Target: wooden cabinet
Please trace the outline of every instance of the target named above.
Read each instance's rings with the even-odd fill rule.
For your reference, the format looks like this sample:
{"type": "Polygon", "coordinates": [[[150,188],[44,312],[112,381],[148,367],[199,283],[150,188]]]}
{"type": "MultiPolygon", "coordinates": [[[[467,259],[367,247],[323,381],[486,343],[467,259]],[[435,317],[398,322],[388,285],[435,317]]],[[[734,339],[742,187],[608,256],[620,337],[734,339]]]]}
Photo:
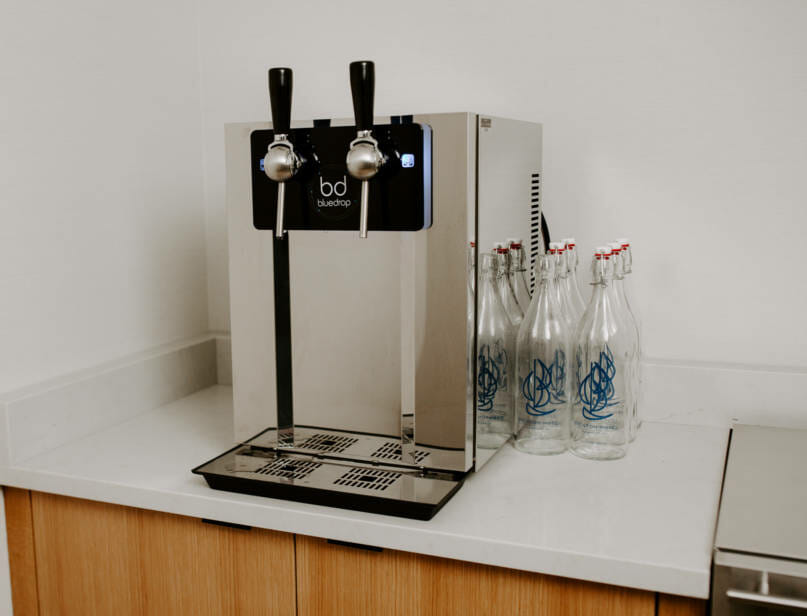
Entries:
{"type": "Polygon", "coordinates": [[[317,616],[501,615],[704,616],[705,602],[642,591],[389,550],[371,550],[332,544],[324,540],[256,529],[244,530],[207,524],[197,519],[16,489],[5,488],[6,513],[15,615],[160,615],[251,614],[317,616]]]}
{"type": "Polygon", "coordinates": [[[11,559],[13,585],[12,592],[16,616],[29,614],[56,615],[200,615],[295,614],[294,537],[288,534],[261,530],[246,531],[204,523],[197,519],[40,493],[6,489],[7,508],[13,512],[9,517],[8,534],[32,535],[33,558],[28,555],[22,562],[15,554],[11,559]],[[28,508],[28,529],[11,528],[25,519],[28,508]],[[30,580],[36,580],[36,598],[31,598],[30,580]]]}
{"type": "Polygon", "coordinates": [[[12,598],[15,616],[35,616],[39,613],[35,555],[31,509],[31,493],[26,490],[4,488],[4,496],[12,598]]]}
{"type": "Polygon", "coordinates": [[[706,616],[707,612],[707,601],[683,597],[660,594],[658,594],[657,616],[706,616]]]}
{"type": "Polygon", "coordinates": [[[593,614],[604,616],[653,616],[655,612],[655,593],[573,580],[396,551],[372,551],[330,544],[326,540],[297,536],[297,555],[298,612],[300,616],[350,616],[358,614],[383,614],[387,616],[441,615],[486,616],[512,615],[527,616],[557,616],[593,614]]]}

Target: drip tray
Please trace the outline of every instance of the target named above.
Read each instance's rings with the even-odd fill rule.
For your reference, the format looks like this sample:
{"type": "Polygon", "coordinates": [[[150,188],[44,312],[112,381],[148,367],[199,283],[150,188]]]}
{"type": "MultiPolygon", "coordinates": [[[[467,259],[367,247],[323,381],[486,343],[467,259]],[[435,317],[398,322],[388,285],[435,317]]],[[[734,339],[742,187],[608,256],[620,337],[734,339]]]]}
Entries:
{"type": "MultiPolygon", "coordinates": [[[[337,435],[316,433],[305,439],[294,449],[274,449],[266,446],[266,434],[262,434],[193,469],[194,473],[202,475],[211,488],[221,490],[423,520],[430,520],[461,486],[466,473],[437,472],[400,464],[400,444],[390,439],[373,451],[375,460],[358,459],[352,460],[342,457],[345,451],[364,440],[363,436],[344,432],[337,435]],[[313,449],[322,453],[306,453],[313,449]]],[[[416,457],[422,459],[426,454],[416,452],[416,457]]]]}
{"type": "MultiPolygon", "coordinates": [[[[462,470],[467,467],[464,449],[456,449],[427,446],[419,443],[416,449],[402,453],[400,438],[310,426],[298,426],[294,427],[293,443],[283,445],[283,451],[356,461],[425,468],[462,470]]],[[[277,437],[275,428],[270,428],[250,439],[245,444],[275,450],[277,437]]]]}

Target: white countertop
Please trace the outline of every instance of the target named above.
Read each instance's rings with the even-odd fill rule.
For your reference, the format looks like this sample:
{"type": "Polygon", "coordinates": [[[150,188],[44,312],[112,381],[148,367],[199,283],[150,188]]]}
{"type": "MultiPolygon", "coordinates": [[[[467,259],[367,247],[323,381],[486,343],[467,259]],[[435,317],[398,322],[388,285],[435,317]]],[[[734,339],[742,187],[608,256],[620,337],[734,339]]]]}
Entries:
{"type": "Polygon", "coordinates": [[[231,388],[214,386],[119,424],[0,469],[2,484],[119,504],[506,567],[699,598],[708,598],[712,547],[728,431],[722,428],[646,422],[625,459],[607,462],[584,461],[570,454],[547,457],[525,455],[506,445],[478,474],[473,474],[433,520],[425,522],[210,490],[202,477],[191,474],[190,469],[233,446],[231,388]]]}

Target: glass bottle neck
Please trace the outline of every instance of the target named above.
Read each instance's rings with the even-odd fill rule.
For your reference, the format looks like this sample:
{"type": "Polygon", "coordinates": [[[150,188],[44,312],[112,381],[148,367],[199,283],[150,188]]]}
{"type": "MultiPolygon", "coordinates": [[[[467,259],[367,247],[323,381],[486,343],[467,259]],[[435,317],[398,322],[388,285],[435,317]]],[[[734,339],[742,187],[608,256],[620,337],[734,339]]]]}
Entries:
{"type": "Polygon", "coordinates": [[[497,276],[498,268],[498,262],[494,254],[486,253],[481,255],[479,268],[481,281],[495,281],[497,276]]]}
{"type": "Polygon", "coordinates": [[[567,271],[570,273],[576,272],[577,267],[579,262],[577,249],[573,247],[569,247],[566,251],[567,259],[567,271]]]}
{"type": "Polygon", "coordinates": [[[572,278],[576,278],[576,272],[578,264],[578,256],[576,250],[572,249],[568,249],[566,252],[566,267],[568,276],[572,278]]]}
{"type": "Polygon", "coordinates": [[[535,288],[530,305],[531,309],[536,309],[539,302],[555,304],[557,300],[556,293],[556,288],[554,255],[544,254],[538,258],[535,274],[536,278],[535,283],[535,288]]]}
{"type": "Polygon", "coordinates": [[[632,253],[631,248],[629,244],[623,245],[621,253],[623,257],[623,270],[626,275],[632,273],[632,253]]]}
{"type": "Polygon", "coordinates": [[[554,256],[556,257],[555,264],[555,279],[564,279],[568,276],[567,267],[567,259],[565,251],[560,251],[554,256]]]}
{"type": "Polygon", "coordinates": [[[537,275],[539,285],[540,284],[547,284],[554,279],[554,275],[555,265],[553,255],[544,254],[539,259],[537,275]]]}
{"type": "Polygon", "coordinates": [[[497,256],[497,277],[500,278],[504,277],[505,278],[509,275],[510,269],[510,265],[508,255],[505,253],[499,253],[497,256]]]}
{"type": "Polygon", "coordinates": [[[526,271],[525,264],[525,253],[523,247],[520,246],[515,248],[510,248],[509,252],[510,270],[511,273],[521,272],[526,271]]]}
{"type": "Polygon", "coordinates": [[[597,286],[608,286],[612,283],[614,274],[613,265],[608,256],[595,256],[592,261],[592,283],[595,287],[595,291],[597,286]]]}
{"type": "Polygon", "coordinates": [[[611,260],[613,264],[613,276],[615,281],[621,281],[624,277],[624,268],[623,270],[624,263],[623,256],[621,252],[612,255],[611,260]]]}

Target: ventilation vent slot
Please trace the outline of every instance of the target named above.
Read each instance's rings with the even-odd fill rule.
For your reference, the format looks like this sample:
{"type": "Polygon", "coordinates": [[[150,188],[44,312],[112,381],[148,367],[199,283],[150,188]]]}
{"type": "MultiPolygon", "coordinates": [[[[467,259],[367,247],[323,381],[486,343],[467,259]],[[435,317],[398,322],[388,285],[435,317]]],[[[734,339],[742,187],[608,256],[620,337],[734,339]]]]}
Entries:
{"type": "MultiPolygon", "coordinates": [[[[388,441],[371,454],[371,457],[398,461],[402,461],[402,451],[400,443],[393,441],[388,441]]],[[[415,462],[419,464],[426,458],[428,457],[429,453],[421,450],[415,450],[415,462]]]]}
{"type": "Polygon", "coordinates": [[[279,458],[255,471],[256,473],[278,477],[293,479],[303,479],[322,465],[320,463],[302,460],[298,460],[279,458]]]}
{"type": "Polygon", "coordinates": [[[380,491],[386,490],[390,486],[400,477],[399,473],[385,471],[372,469],[357,468],[353,468],[334,481],[334,484],[380,491]]]}
{"type": "Polygon", "coordinates": [[[531,186],[530,243],[531,247],[530,252],[530,290],[534,292],[535,282],[535,269],[538,256],[544,254],[545,250],[543,243],[541,198],[540,173],[535,173],[531,175],[531,186]]]}
{"type": "Polygon", "coordinates": [[[352,437],[334,435],[330,434],[319,433],[309,437],[302,442],[298,447],[304,449],[308,449],[331,453],[339,453],[343,452],[360,440],[352,437]]]}

